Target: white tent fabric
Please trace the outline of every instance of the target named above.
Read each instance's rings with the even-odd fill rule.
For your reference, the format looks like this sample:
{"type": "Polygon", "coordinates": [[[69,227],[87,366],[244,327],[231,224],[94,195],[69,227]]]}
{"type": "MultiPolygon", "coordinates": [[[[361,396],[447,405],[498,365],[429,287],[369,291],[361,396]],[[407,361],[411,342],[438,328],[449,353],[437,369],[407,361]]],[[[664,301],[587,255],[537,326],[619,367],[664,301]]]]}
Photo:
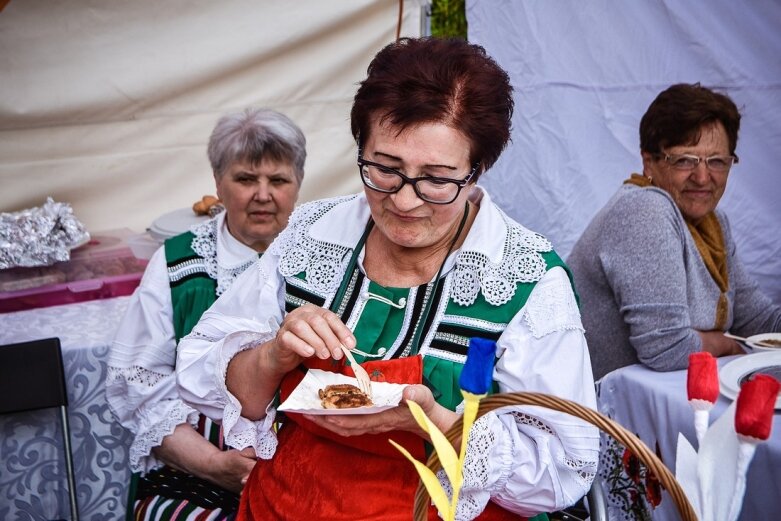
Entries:
{"type": "MultiPolygon", "coordinates": [[[[0,213],[42,205],[47,195],[73,206],[75,215],[92,231],[126,227],[141,232],[163,213],[190,205],[215,191],[205,147],[214,123],[222,114],[249,106],[267,106],[287,114],[302,127],[309,143],[306,175],[299,202],[357,191],[361,186],[355,164],[356,150],[349,130],[349,112],[353,95],[373,55],[396,37],[400,0],[323,1],[319,0],[220,0],[137,0],[132,2],[11,0],[0,13],[0,213]]],[[[403,0],[402,36],[420,35],[421,1],[403,0]]]]}
{"type": "Polygon", "coordinates": [[[696,82],[731,95],[743,115],[737,151],[741,163],[733,168],[725,195],[719,205],[730,218],[740,257],[768,295],[781,304],[781,180],[781,3],[772,0],[734,1],[645,0],[632,2],[564,0],[549,3],[532,0],[467,0],[469,40],[482,45],[509,73],[515,89],[516,112],[513,121],[513,142],[482,182],[501,206],[520,222],[550,237],[561,256],[566,256],[589,221],[631,172],[641,172],[638,130],[640,118],[657,94],[673,83],[696,82]]]}

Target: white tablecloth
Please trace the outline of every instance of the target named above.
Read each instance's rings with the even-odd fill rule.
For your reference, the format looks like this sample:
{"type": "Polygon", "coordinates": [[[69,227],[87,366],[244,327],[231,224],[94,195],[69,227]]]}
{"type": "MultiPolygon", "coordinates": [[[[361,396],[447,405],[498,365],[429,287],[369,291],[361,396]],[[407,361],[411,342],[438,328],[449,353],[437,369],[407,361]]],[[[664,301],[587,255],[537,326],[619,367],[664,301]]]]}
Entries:
{"type": "MultiPolygon", "coordinates": [[[[639,364],[614,371],[603,377],[599,383],[598,398],[599,410],[639,436],[650,448],[655,449],[671,472],[675,470],[675,451],[678,433],[682,432],[693,446],[697,447],[692,410],[687,400],[686,370],[665,373],[652,371],[639,364]]],[[[656,521],[680,519],[674,503],[669,495],[664,493],[660,504],[653,510],[649,509],[646,498],[646,479],[635,474],[635,481],[624,471],[623,450],[612,444],[607,451],[603,443],[600,467],[600,475],[610,503],[610,520],[652,519],[656,521]]],[[[781,414],[777,410],[773,422],[771,438],[765,443],[760,444],[752,461],[747,478],[747,488],[740,520],[764,520],[781,519],[781,414]]],[[[711,424],[724,411],[731,402],[721,395],[710,415],[711,424]]],[[[719,358],[720,367],[736,357],[719,358]]]]}
{"type": "MultiPolygon", "coordinates": [[[[56,336],[61,339],[69,402],[69,414],[80,517],[84,520],[123,519],[129,481],[128,450],[131,440],[129,433],[114,421],[105,398],[106,356],[115,331],[129,301],[129,297],[115,298],[4,314],[0,314],[0,345],[56,336]]],[[[39,519],[70,518],[59,417],[56,409],[0,416],[0,519],[39,519]]]]}

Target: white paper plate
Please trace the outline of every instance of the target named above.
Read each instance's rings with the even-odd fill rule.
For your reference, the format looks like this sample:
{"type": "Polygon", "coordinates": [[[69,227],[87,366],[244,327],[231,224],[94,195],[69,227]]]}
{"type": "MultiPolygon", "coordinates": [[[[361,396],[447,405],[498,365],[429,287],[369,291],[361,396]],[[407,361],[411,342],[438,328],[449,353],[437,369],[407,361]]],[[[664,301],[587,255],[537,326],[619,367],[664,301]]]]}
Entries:
{"type": "MultiPolygon", "coordinates": [[[[770,374],[781,381],[781,351],[776,352],[764,352],[752,354],[742,355],[722,367],[719,372],[720,388],[721,393],[732,400],[736,399],[739,390],[742,383],[756,373],[760,372],[770,374]]],[[[775,410],[781,409],[781,395],[776,399],[775,410]]]]}
{"type": "Polygon", "coordinates": [[[209,219],[209,216],[200,216],[195,214],[191,208],[183,208],[164,214],[156,219],[149,228],[149,232],[154,238],[164,240],[182,233],[189,231],[191,226],[199,224],[209,219]]]}
{"type": "Polygon", "coordinates": [[[768,347],[756,344],[758,342],[772,340],[781,342],[781,333],[767,333],[750,336],[746,340],[746,344],[754,350],[758,352],[760,351],[767,352],[781,352],[781,345],[774,347],[768,347]]]}
{"type": "Polygon", "coordinates": [[[311,368],[307,373],[302,381],[293,391],[286,401],[278,407],[279,411],[293,412],[314,415],[352,415],[377,413],[397,406],[401,401],[403,389],[406,385],[383,382],[372,382],[372,395],[373,406],[343,409],[327,409],[323,408],[317,391],[328,385],[346,383],[356,385],[356,379],[345,375],[311,368]]]}

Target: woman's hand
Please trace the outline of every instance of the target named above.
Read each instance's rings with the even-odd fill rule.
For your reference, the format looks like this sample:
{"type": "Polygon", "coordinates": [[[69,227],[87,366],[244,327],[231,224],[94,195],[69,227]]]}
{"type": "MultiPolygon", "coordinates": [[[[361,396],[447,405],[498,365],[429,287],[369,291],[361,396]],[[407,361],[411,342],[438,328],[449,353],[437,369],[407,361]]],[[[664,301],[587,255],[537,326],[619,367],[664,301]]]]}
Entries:
{"type": "Polygon", "coordinates": [[[448,431],[458,417],[457,413],[451,411],[436,403],[430,390],[425,385],[409,385],[404,389],[400,405],[394,408],[374,414],[358,415],[305,415],[305,417],[314,423],[339,435],[347,437],[368,434],[377,434],[394,430],[400,430],[413,432],[424,438],[428,439],[428,435],[420,428],[406,404],[407,400],[416,402],[426,414],[429,419],[443,432],[448,431]]]}
{"type": "Polygon", "coordinates": [[[204,472],[200,477],[214,483],[227,490],[240,494],[249,475],[257,461],[254,449],[251,446],[240,451],[233,449],[213,453],[207,458],[208,464],[206,468],[210,470],[204,472]]]}
{"type": "Polygon", "coordinates": [[[332,358],[339,360],[343,357],[342,345],[348,348],[354,347],[356,342],[352,333],[336,314],[326,309],[311,304],[307,304],[294,310],[287,315],[281,325],[271,346],[270,356],[279,366],[280,371],[285,373],[294,368],[305,358],[313,356],[323,359],[332,358]]]}
{"type": "Polygon", "coordinates": [[[710,352],[713,356],[718,357],[739,354],[745,354],[745,352],[737,341],[724,336],[723,332],[719,331],[697,331],[702,341],[702,351],[710,352]]]}
{"type": "Polygon", "coordinates": [[[286,315],[274,338],[253,349],[248,349],[238,353],[229,362],[226,377],[227,388],[239,401],[242,407],[242,416],[254,421],[265,417],[267,407],[277,392],[280,383],[286,374],[297,367],[305,358],[316,356],[322,359],[332,358],[339,360],[343,355],[341,348],[342,343],[349,348],[354,347],[356,342],[352,333],[333,312],[307,303],[286,315]]]}
{"type": "Polygon", "coordinates": [[[234,449],[226,451],[222,451],[199,434],[188,424],[180,424],[175,428],[174,432],[163,439],[161,445],[154,448],[153,452],[157,458],[173,468],[196,476],[209,481],[236,493],[240,493],[246,480],[256,461],[256,457],[254,449],[250,447],[240,451],[234,449]]]}

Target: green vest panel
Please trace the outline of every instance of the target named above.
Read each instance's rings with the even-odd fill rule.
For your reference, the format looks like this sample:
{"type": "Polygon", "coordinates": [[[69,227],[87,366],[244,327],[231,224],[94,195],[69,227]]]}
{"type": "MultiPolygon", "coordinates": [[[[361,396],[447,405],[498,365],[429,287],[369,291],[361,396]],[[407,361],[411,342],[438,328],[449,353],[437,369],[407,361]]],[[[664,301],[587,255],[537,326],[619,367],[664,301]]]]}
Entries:
{"type": "Polygon", "coordinates": [[[202,315],[216,299],[216,281],[209,276],[204,259],[192,250],[191,244],[195,236],[190,231],[164,241],[165,253],[167,263],[173,310],[173,324],[177,343],[192,330],[202,315]]]}

